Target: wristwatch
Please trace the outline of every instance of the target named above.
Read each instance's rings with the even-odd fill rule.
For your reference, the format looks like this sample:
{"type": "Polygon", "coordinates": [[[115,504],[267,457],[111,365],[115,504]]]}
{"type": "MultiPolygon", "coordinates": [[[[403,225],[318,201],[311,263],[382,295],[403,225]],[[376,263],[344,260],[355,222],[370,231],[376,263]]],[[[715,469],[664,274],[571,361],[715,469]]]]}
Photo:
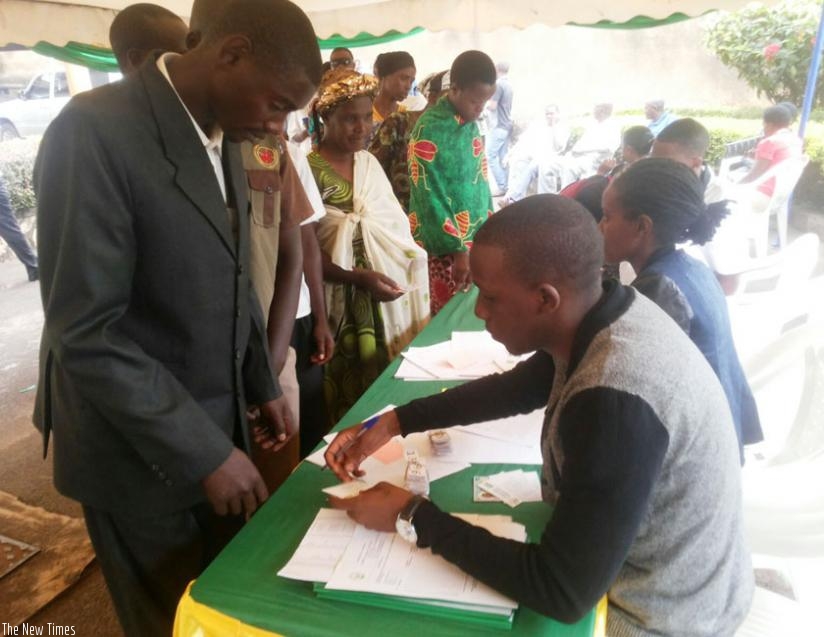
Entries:
{"type": "Polygon", "coordinates": [[[413,517],[418,508],[426,499],[420,495],[414,495],[407,504],[400,512],[396,520],[396,530],[399,536],[404,540],[412,544],[416,544],[417,540],[417,533],[413,524],[413,517]]]}

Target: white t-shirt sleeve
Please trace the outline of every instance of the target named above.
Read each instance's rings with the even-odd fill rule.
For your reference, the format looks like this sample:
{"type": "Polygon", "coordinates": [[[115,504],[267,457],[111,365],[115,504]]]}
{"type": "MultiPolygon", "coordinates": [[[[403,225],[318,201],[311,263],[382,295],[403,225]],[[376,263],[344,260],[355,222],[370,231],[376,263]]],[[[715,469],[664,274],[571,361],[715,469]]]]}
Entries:
{"type": "Polygon", "coordinates": [[[313,214],[302,222],[301,225],[305,225],[311,223],[316,222],[326,214],[325,208],[306,156],[302,151],[299,145],[292,142],[287,142],[286,146],[302,185],[312,208],[313,214]]]}

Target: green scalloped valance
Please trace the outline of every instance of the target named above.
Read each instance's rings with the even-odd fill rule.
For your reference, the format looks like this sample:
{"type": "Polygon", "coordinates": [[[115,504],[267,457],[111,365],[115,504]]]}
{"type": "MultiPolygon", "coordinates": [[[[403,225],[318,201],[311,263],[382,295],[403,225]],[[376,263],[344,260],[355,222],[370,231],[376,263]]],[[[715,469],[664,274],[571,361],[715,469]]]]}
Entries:
{"type": "MultiPolygon", "coordinates": [[[[32,48],[37,53],[63,61],[84,66],[98,71],[109,72],[119,71],[113,52],[109,49],[73,42],[69,42],[63,47],[40,41],[32,48]]],[[[330,49],[338,47],[349,47],[353,48],[381,44],[415,35],[424,31],[423,27],[418,27],[406,32],[392,30],[382,35],[378,36],[367,33],[361,33],[351,39],[338,35],[325,39],[318,39],[319,45],[322,49],[330,49]]]]}
{"type": "MultiPolygon", "coordinates": [[[[108,49],[70,41],[63,47],[41,41],[32,48],[36,52],[63,61],[106,72],[118,71],[118,67],[113,53],[108,49]]],[[[375,35],[363,32],[354,37],[347,37],[336,35],[318,41],[322,49],[341,47],[355,48],[386,43],[416,35],[424,31],[424,27],[417,27],[405,32],[391,30],[381,35],[375,35]]],[[[605,20],[590,24],[569,23],[573,26],[606,29],[637,29],[650,28],[680,22],[691,18],[683,13],[674,13],[664,19],[655,19],[645,16],[637,16],[625,22],[613,22],[605,20]]]]}

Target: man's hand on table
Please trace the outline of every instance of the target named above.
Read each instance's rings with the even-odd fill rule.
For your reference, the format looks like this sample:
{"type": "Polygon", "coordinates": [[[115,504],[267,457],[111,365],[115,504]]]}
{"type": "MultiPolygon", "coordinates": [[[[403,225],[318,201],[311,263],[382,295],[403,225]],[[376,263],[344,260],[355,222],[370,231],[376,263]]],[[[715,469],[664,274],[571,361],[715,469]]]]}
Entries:
{"type": "Polygon", "coordinates": [[[397,516],[414,496],[411,492],[386,482],[382,482],[352,498],[339,498],[329,495],[329,503],[336,509],[345,510],[350,518],[369,529],[387,532],[395,532],[397,516]]]}
{"type": "Polygon", "coordinates": [[[365,433],[358,438],[358,434],[363,427],[363,423],[348,428],[340,432],[328,447],[324,455],[327,465],[341,481],[351,481],[353,476],[361,476],[365,473],[359,468],[362,462],[395,436],[401,434],[400,423],[394,410],[393,410],[382,415],[376,423],[365,433]]]}
{"type": "Polygon", "coordinates": [[[202,483],[207,496],[215,512],[219,515],[246,513],[247,519],[268,497],[268,491],[258,471],[247,455],[234,447],[227,459],[214,471],[205,478],[202,483]]]}
{"type": "Polygon", "coordinates": [[[273,453],[281,449],[298,430],[297,423],[284,395],[274,400],[261,404],[258,408],[250,410],[248,415],[252,424],[251,432],[255,441],[262,449],[273,453]]]}

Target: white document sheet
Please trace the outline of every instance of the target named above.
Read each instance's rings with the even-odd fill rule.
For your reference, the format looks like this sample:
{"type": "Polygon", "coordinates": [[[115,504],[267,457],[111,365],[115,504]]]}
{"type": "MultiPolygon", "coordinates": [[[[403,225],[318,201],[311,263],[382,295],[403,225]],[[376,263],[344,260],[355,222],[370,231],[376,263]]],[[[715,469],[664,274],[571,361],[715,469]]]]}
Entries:
{"type": "Polygon", "coordinates": [[[542,495],[539,475],[534,471],[519,470],[504,472],[479,478],[478,484],[481,489],[499,498],[511,507],[515,507],[524,502],[538,502],[542,500],[542,495]]]}
{"type": "Polygon", "coordinates": [[[539,446],[544,417],[544,408],[531,412],[531,413],[483,422],[465,426],[461,426],[450,429],[450,433],[455,430],[461,431],[498,440],[512,444],[530,447],[539,446]]]}
{"type": "Polygon", "coordinates": [[[322,489],[323,492],[336,497],[345,499],[357,496],[362,491],[368,489],[371,485],[361,480],[356,479],[349,482],[342,482],[336,485],[322,489]]]}
{"type": "MultiPolygon", "coordinates": [[[[326,585],[330,589],[371,592],[423,599],[434,599],[465,604],[478,604],[513,609],[517,607],[517,603],[476,580],[428,549],[420,549],[405,541],[395,534],[372,531],[358,526],[326,585]]],[[[496,535],[520,541],[526,541],[525,527],[495,515],[493,520],[482,520],[487,516],[476,515],[464,517],[470,522],[483,526],[496,535]]]]}
{"type": "Polygon", "coordinates": [[[430,444],[426,433],[417,433],[408,435],[404,440],[404,447],[416,449],[421,456],[425,458],[428,468],[431,464],[444,462],[455,463],[482,464],[542,464],[542,457],[538,441],[532,446],[510,443],[484,436],[476,435],[454,427],[447,430],[451,439],[451,449],[446,455],[433,457],[430,444]]]}
{"type": "Polygon", "coordinates": [[[291,579],[314,582],[324,582],[328,580],[354,534],[357,524],[347,516],[346,512],[333,509],[320,509],[290,561],[278,572],[280,576],[291,579]]]}
{"type": "MultiPolygon", "coordinates": [[[[498,365],[493,357],[481,357],[470,351],[462,351],[454,347],[452,342],[447,341],[426,347],[411,347],[406,351],[402,353],[404,359],[394,377],[409,380],[467,380],[505,371],[504,367],[498,365]]],[[[500,358],[506,360],[506,354],[500,358]]]]}
{"type": "Polygon", "coordinates": [[[394,377],[408,380],[467,380],[505,371],[529,356],[513,356],[485,330],[475,332],[453,332],[450,340],[425,347],[410,347],[403,354],[403,360],[394,377]]]}

